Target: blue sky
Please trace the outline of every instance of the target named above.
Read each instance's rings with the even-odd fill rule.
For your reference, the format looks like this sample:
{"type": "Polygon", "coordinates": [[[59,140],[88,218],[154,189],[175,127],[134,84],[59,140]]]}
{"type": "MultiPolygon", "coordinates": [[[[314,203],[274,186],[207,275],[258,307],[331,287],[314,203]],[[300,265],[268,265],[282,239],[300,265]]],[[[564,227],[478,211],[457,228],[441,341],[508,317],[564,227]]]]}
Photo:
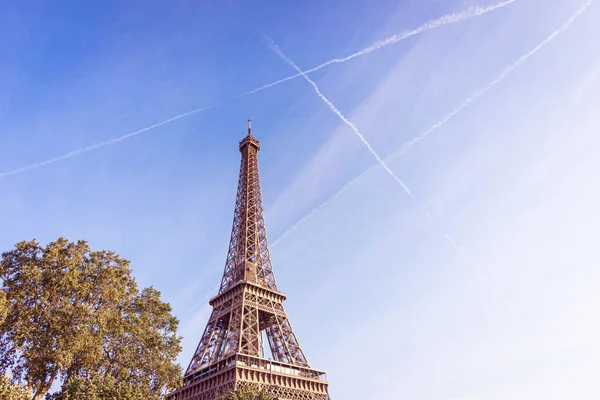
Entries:
{"type": "MultiPolygon", "coordinates": [[[[370,1],[230,2],[49,2],[4,4],[0,27],[0,175],[102,141],[113,139],[188,111],[216,103],[216,107],[180,119],[115,144],[1,179],[0,248],[7,250],[19,240],[35,238],[45,243],[60,236],[88,239],[94,248],[114,250],[130,260],[138,283],[159,288],[180,319],[184,345],[181,361],[185,368],[202,333],[223,268],[230,231],[239,164],[238,140],[243,137],[247,118],[254,119],[254,133],[261,142],[260,167],[269,239],[274,241],[376,162],[349,127],[333,114],[301,77],[236,100],[232,97],[296,72],[265,44],[270,36],[292,60],[305,69],[355,52],[375,42],[453,12],[489,5],[494,1],[370,1]]],[[[414,193],[411,199],[382,168],[375,168],[300,224],[271,249],[278,286],[289,296],[285,306],[312,367],[327,370],[332,398],[497,399],[597,399],[600,393],[594,372],[599,368],[598,269],[600,139],[597,134],[600,126],[600,8],[596,3],[494,86],[389,165],[414,193]],[[521,321],[485,282],[482,276],[519,311],[521,321]],[[463,256],[443,238],[448,232],[464,251],[463,256]]],[[[327,97],[353,122],[383,158],[439,121],[559,29],[582,4],[581,0],[519,0],[484,15],[436,28],[344,63],[334,64],[309,74],[327,97]]]]}

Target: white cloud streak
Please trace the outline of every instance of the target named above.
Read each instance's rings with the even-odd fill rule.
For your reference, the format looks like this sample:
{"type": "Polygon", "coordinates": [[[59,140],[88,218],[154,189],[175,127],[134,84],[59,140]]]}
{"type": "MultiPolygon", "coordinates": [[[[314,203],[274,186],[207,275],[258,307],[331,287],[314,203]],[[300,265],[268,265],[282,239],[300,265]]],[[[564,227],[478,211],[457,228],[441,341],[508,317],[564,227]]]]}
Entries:
{"type": "MultiPolygon", "coordinates": [[[[434,20],[430,20],[416,29],[393,35],[392,36],[374,43],[368,47],[343,58],[335,58],[305,71],[301,71],[297,74],[259,87],[252,90],[233,97],[234,100],[266,89],[287,81],[318,70],[335,63],[343,63],[357,57],[370,53],[388,45],[395,44],[410,37],[439,27],[473,18],[509,5],[518,0],[507,0],[485,7],[472,7],[465,11],[450,14],[434,20]]],[[[168,123],[211,108],[217,105],[215,104],[208,106],[196,109],[186,113],[175,116],[154,125],[150,126],[120,137],[90,145],[53,158],[26,166],[10,171],[0,173],[0,179],[41,167],[60,161],[65,160],[96,149],[114,144],[140,134],[168,123]]]]}
{"type": "Polygon", "coordinates": [[[477,91],[439,121],[428,129],[404,144],[395,152],[389,156],[389,159],[397,158],[409,148],[426,138],[432,132],[442,126],[459,113],[465,108],[499,83],[507,76],[513,72],[532,56],[550,42],[557,36],[569,27],[578,17],[592,5],[592,1],[588,0],[578,8],[578,9],[565,23],[530,51],[517,59],[511,64],[504,68],[500,74],[485,86],[477,91]]]}
{"type": "Polygon", "coordinates": [[[473,18],[509,5],[518,0],[507,0],[485,7],[478,6],[470,8],[464,11],[452,13],[434,20],[429,21],[417,28],[412,30],[393,35],[385,39],[380,40],[361,50],[345,57],[332,59],[312,68],[303,71],[299,71],[298,73],[268,84],[256,88],[237,96],[236,98],[243,97],[272,87],[277,85],[302,76],[306,74],[314,72],[332,64],[340,63],[344,63],[357,57],[365,55],[382,48],[399,42],[421,33],[438,28],[445,25],[452,24],[473,18]]]}
{"type": "Polygon", "coordinates": [[[205,106],[170,118],[163,121],[147,127],[116,138],[100,142],[83,147],[60,156],[55,157],[41,162],[36,163],[10,171],[0,173],[0,179],[51,164],[56,162],[74,157],[84,153],[92,151],[102,147],[109,146],[156,128],[171,122],[208,109],[214,107],[215,105],[205,106]]]}
{"type": "Polygon", "coordinates": [[[315,82],[310,79],[306,73],[302,71],[299,67],[280,50],[276,44],[269,40],[269,44],[273,51],[277,54],[287,63],[299,72],[308,83],[312,85],[316,93],[330,109],[334,113],[346,124],[350,127],[369,151],[374,157],[378,163],[396,182],[400,184],[403,189],[408,195],[412,196],[412,193],[399,177],[390,169],[379,155],[365,138],[354,124],[346,118],[328,98],[322,94],[315,82]]]}
{"type": "Polygon", "coordinates": [[[363,175],[362,174],[356,178],[349,181],[337,192],[323,203],[318,206],[314,208],[307,214],[293,225],[293,226],[289,228],[270,245],[271,249],[275,247],[280,243],[294,231],[304,223],[315,215],[323,209],[327,207],[348,190],[362,179],[363,175]]]}
{"type": "MultiPolygon", "coordinates": [[[[572,25],[580,15],[592,5],[592,0],[584,2],[573,15],[560,27],[527,53],[521,56],[507,66],[490,82],[463,101],[454,109],[426,130],[405,143],[397,150],[384,159],[389,161],[398,157],[415,145],[423,140],[433,132],[442,127],[454,117],[487,92],[501,82],[557,36],[572,25]]],[[[327,207],[348,190],[356,184],[364,180],[369,173],[379,167],[379,164],[375,164],[348,182],[332,196],[324,202],[314,208],[292,226],[285,231],[279,238],[274,241],[272,247],[278,244],[286,238],[303,224],[327,207]]]]}
{"type": "Polygon", "coordinates": [[[512,313],[516,316],[522,321],[524,320],[522,316],[506,298],[502,293],[497,290],[485,276],[479,267],[475,263],[471,262],[465,253],[462,249],[449,235],[444,233],[443,235],[446,239],[451,245],[463,258],[468,264],[476,273],[483,281],[486,285],[497,297],[501,299],[504,304],[510,309],[512,313]]]}
{"type": "MultiPolygon", "coordinates": [[[[315,82],[310,79],[292,60],[283,53],[273,41],[269,41],[270,46],[277,55],[302,74],[303,78],[312,86],[319,97],[330,109],[335,114],[347,125],[350,127],[380,164],[405,191],[410,197],[414,199],[412,193],[408,188],[385,163],[360,132],[356,126],[343,115],[327,97],[322,94],[315,82]]],[[[465,261],[482,278],[484,282],[491,290],[495,294],[505,303],[510,310],[519,320],[524,321],[522,317],[501,292],[494,287],[475,264],[471,262],[463,251],[450,236],[450,235],[443,231],[440,231],[445,238],[465,261]]],[[[429,220],[434,223],[432,216],[425,207],[421,206],[429,220]]]]}

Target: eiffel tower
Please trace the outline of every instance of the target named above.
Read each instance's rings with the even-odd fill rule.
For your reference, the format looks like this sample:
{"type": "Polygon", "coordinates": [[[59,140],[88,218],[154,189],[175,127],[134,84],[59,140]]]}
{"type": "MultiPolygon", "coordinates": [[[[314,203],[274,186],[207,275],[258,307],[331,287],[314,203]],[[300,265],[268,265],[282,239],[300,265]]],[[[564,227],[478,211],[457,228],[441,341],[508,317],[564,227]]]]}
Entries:
{"type": "Polygon", "coordinates": [[[246,386],[266,389],[272,399],[287,400],[330,400],[325,373],[311,368],[294,333],[282,303],[287,297],[277,289],[270,257],[263,214],[258,166],[259,141],[253,137],[249,119],[247,136],[239,143],[241,162],[232,231],[225,267],[218,294],[208,302],[213,310],[197,348],[185,374],[183,387],[169,395],[168,400],[217,400],[231,391],[246,386]],[[264,348],[265,336],[272,359],[265,357],[264,348]]]}

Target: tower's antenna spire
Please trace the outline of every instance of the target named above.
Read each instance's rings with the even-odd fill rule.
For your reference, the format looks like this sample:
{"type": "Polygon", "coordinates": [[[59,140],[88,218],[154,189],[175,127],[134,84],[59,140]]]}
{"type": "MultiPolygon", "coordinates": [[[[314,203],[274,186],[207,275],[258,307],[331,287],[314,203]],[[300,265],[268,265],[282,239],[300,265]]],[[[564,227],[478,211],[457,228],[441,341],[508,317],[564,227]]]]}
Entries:
{"type": "Polygon", "coordinates": [[[252,121],[250,118],[248,121],[248,136],[252,136],[251,131],[251,127],[252,121]]]}

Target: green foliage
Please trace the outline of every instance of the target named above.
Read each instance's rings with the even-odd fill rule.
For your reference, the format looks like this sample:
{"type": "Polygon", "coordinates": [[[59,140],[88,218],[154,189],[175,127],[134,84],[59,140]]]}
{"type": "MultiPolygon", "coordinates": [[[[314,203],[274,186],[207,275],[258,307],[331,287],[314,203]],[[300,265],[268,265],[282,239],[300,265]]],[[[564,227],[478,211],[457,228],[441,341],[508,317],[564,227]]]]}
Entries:
{"type": "Polygon", "coordinates": [[[2,325],[8,313],[8,303],[7,299],[6,294],[3,290],[0,290],[0,326],[2,325]]]}
{"type": "Polygon", "coordinates": [[[157,400],[159,397],[154,393],[146,388],[135,387],[134,385],[122,382],[118,383],[113,376],[103,376],[100,374],[95,373],[88,377],[72,376],[63,386],[60,392],[54,395],[49,396],[49,400],[157,400]]]}
{"type": "MultiPolygon", "coordinates": [[[[140,292],[131,274],[128,261],[109,251],[92,251],[86,241],[71,242],[61,238],[42,248],[37,241],[19,242],[13,250],[2,254],[0,265],[0,292],[5,294],[5,321],[0,323],[0,374],[9,371],[18,382],[25,382],[33,391],[33,400],[42,399],[57,378],[62,378],[66,385],[96,385],[98,378],[84,384],[72,377],[93,377],[97,373],[114,380],[112,386],[126,385],[146,389],[157,396],[180,385],[181,371],[174,361],[181,350],[180,339],[176,334],[178,320],[172,316],[170,305],[161,301],[159,292],[153,288],[146,288],[140,292]]],[[[110,381],[105,380],[102,385],[110,385],[110,381]]]]}
{"type": "Polygon", "coordinates": [[[5,400],[28,400],[32,397],[28,389],[20,385],[13,383],[9,377],[5,374],[0,374],[0,399],[5,400]]]}
{"type": "Polygon", "coordinates": [[[271,398],[267,391],[263,389],[259,389],[252,387],[243,387],[231,392],[227,395],[222,397],[221,400],[271,400],[271,398]]]}

